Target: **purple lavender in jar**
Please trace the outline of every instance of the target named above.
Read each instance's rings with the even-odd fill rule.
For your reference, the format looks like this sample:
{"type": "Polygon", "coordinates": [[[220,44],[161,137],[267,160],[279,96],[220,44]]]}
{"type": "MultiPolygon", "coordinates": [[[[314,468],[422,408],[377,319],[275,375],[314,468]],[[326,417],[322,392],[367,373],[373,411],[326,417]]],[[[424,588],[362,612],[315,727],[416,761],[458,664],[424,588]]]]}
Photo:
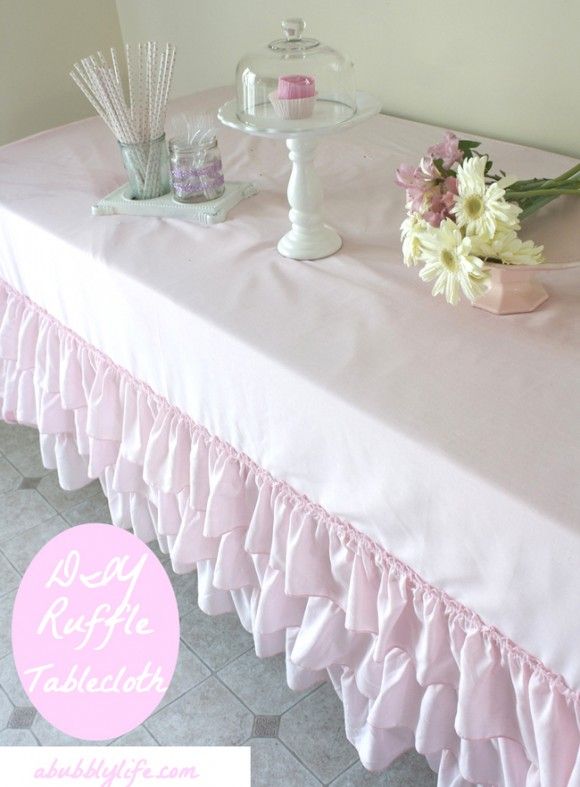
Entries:
{"type": "Polygon", "coordinates": [[[169,141],[171,183],[175,200],[180,202],[193,203],[213,200],[223,195],[225,187],[221,158],[218,147],[216,137],[212,136],[206,142],[190,144],[187,140],[175,139],[169,141]]]}

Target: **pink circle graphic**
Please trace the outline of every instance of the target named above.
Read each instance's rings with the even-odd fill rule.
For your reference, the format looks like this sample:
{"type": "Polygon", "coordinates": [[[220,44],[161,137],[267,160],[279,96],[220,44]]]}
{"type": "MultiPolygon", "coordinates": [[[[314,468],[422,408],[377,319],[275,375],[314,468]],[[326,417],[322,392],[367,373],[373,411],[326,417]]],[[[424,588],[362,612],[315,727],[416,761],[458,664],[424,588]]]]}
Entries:
{"type": "Polygon", "coordinates": [[[56,728],[74,737],[89,740],[109,740],[131,731],[150,715],[164,696],[174,672],[179,648],[179,618],[175,594],[164,568],[148,547],[132,534],[110,525],[85,524],[64,531],[49,541],[32,560],[22,580],[15,601],[12,622],[12,643],[16,667],[27,696],[42,716],[56,728]]]}

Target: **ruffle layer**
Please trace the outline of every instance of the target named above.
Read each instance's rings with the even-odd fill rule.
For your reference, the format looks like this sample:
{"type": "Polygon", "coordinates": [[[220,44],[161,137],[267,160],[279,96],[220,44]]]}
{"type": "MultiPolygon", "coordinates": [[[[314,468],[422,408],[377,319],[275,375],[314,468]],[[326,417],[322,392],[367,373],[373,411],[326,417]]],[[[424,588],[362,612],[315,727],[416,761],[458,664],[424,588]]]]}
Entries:
{"type": "Polygon", "coordinates": [[[247,457],[210,434],[7,285],[0,284],[0,391],[2,419],[39,427],[43,464],[57,471],[64,489],[75,489],[98,477],[107,495],[115,524],[133,531],[146,542],[156,539],[178,573],[198,570],[199,606],[210,615],[236,610],[244,627],[253,634],[257,655],[264,657],[285,651],[289,686],[301,691],[329,677],[344,704],[346,733],[367,769],[380,771],[413,745],[439,771],[439,787],[462,787],[473,784],[519,787],[579,787],[580,698],[565,682],[467,609],[419,578],[413,571],[358,532],[269,475],[247,457]]]}

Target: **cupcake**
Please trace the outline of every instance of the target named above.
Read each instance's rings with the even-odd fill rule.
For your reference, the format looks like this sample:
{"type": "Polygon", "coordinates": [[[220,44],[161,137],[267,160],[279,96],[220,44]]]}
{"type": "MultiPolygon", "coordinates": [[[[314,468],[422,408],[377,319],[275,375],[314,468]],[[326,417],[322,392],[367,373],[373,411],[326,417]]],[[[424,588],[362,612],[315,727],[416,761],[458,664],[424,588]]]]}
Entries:
{"type": "Polygon", "coordinates": [[[279,77],[277,90],[269,94],[269,99],[277,115],[285,119],[302,119],[310,117],[313,112],[316,99],[315,82],[314,77],[303,75],[287,75],[279,77]]]}

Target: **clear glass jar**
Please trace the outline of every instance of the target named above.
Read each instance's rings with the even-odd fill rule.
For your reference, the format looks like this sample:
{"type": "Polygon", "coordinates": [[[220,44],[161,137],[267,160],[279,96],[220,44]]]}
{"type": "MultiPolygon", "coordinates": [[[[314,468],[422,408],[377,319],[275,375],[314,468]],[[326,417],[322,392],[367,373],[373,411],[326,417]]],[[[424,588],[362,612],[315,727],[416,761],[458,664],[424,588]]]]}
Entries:
{"type": "Polygon", "coordinates": [[[190,203],[209,201],[216,199],[223,195],[225,188],[221,157],[218,146],[217,137],[213,136],[204,142],[191,144],[186,139],[172,139],[169,143],[171,186],[173,191],[174,199],[179,202],[190,203]]]}
{"type": "Polygon", "coordinates": [[[167,194],[170,190],[168,156],[165,135],[155,140],[139,143],[131,144],[119,142],[123,162],[128,179],[129,187],[127,195],[130,199],[140,200],[151,199],[167,194]]]}
{"type": "Polygon", "coordinates": [[[236,74],[237,102],[237,116],[243,122],[253,128],[292,131],[320,128],[340,123],[351,118],[356,112],[356,96],[353,64],[349,56],[321,43],[317,39],[302,37],[306,22],[300,18],[291,18],[281,22],[284,36],[243,57],[238,64],[236,74]]]}

